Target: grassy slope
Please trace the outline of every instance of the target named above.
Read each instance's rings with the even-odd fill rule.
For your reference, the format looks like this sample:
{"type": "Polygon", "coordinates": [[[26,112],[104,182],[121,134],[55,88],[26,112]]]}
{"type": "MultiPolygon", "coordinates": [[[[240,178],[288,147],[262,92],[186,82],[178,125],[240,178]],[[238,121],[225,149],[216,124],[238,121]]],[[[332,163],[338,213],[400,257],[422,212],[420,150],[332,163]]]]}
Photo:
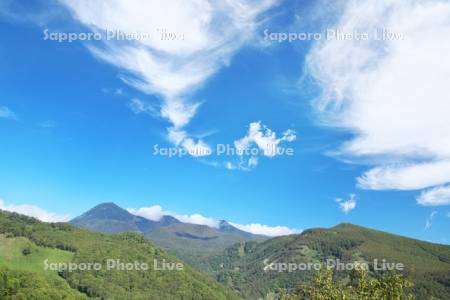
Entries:
{"type": "MultiPolygon", "coordinates": [[[[19,215],[0,212],[0,233],[15,237],[13,241],[3,239],[2,244],[5,250],[14,250],[15,254],[2,255],[3,263],[7,262],[9,268],[14,270],[27,269],[24,259],[16,251],[30,240],[35,244],[36,257],[29,257],[31,261],[35,260],[26,271],[24,275],[33,274],[37,275],[44,259],[49,257],[65,259],[72,255],[72,262],[98,262],[104,265],[107,258],[119,259],[124,262],[138,261],[147,263],[151,268],[147,271],[109,271],[104,268],[99,271],[62,272],[62,276],[71,287],[93,298],[110,299],[224,299],[238,299],[237,295],[216,283],[213,279],[198,272],[185,265],[184,271],[157,271],[152,268],[154,260],[172,262],[180,262],[176,258],[169,255],[164,251],[155,247],[141,236],[136,234],[106,235],[79,229],[67,224],[47,224],[19,215]],[[72,252],[65,257],[63,251],[72,252]]],[[[14,274],[10,272],[9,276],[23,276],[14,274]]]]}
{"type": "Polygon", "coordinates": [[[36,272],[51,276],[55,278],[59,278],[56,271],[44,271],[45,266],[43,262],[48,258],[48,263],[62,263],[71,261],[74,253],[57,249],[47,248],[37,246],[28,239],[23,237],[8,238],[4,235],[0,235],[0,266],[21,271],[36,272]],[[23,254],[24,249],[29,249],[30,253],[26,255],[23,254]]]}
{"type": "MultiPolygon", "coordinates": [[[[421,300],[431,295],[444,299],[450,299],[450,247],[424,242],[348,224],[342,224],[330,229],[314,229],[308,230],[299,235],[295,235],[275,238],[261,243],[242,243],[227,250],[222,257],[212,259],[211,264],[213,269],[217,270],[216,275],[221,282],[240,291],[248,298],[254,298],[263,296],[279,287],[293,288],[298,284],[311,278],[313,272],[298,271],[293,273],[272,271],[263,272],[264,265],[263,261],[267,259],[271,262],[299,263],[304,262],[323,262],[328,258],[338,258],[344,262],[365,261],[370,264],[374,259],[385,259],[390,262],[402,262],[406,267],[406,275],[416,283],[415,292],[421,300]]],[[[341,281],[347,273],[339,272],[341,281]]]]}
{"type": "Polygon", "coordinates": [[[37,298],[58,299],[63,296],[67,299],[86,299],[86,296],[76,290],[72,289],[64,279],[57,275],[57,271],[45,270],[43,261],[48,258],[48,263],[60,263],[69,262],[73,257],[73,253],[57,249],[46,248],[37,246],[28,239],[23,237],[13,237],[9,238],[4,235],[0,234],[0,278],[9,280],[14,279],[20,281],[20,286],[14,286],[16,292],[12,293],[0,292],[0,298],[4,299],[8,299],[8,294],[13,299],[22,299],[19,297],[37,298]],[[24,250],[30,251],[24,254],[24,250]]]}

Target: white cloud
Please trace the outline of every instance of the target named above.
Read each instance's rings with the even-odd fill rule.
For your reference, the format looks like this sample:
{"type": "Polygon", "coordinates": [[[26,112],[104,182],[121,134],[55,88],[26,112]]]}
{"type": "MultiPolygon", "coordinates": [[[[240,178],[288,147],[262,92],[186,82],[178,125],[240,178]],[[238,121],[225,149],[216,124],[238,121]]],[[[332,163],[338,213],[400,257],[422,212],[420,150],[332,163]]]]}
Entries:
{"type": "Polygon", "coordinates": [[[134,98],[129,101],[128,105],[131,110],[136,114],[147,114],[151,116],[155,116],[158,114],[156,109],[152,105],[137,98],[134,98]]]}
{"type": "Polygon", "coordinates": [[[337,198],[336,201],[338,203],[340,210],[346,214],[347,214],[352,210],[356,208],[356,195],[354,194],[350,194],[350,198],[349,199],[344,201],[340,198],[337,198]]]}
{"type": "Polygon", "coordinates": [[[293,142],[296,138],[295,130],[289,129],[283,133],[281,138],[277,138],[276,133],[266,126],[262,125],[260,121],[250,123],[248,132],[246,136],[234,142],[235,147],[238,151],[242,152],[249,148],[253,145],[256,145],[262,152],[264,156],[271,157],[278,155],[279,144],[283,142],[293,142]]]}
{"type": "Polygon", "coordinates": [[[259,121],[250,123],[248,131],[244,137],[234,141],[234,145],[237,155],[237,159],[233,161],[227,161],[223,164],[226,169],[231,170],[249,171],[256,167],[259,163],[259,155],[267,157],[274,157],[286,153],[286,149],[281,148],[281,144],[295,141],[296,137],[295,130],[289,129],[282,133],[281,137],[277,137],[276,133],[265,125],[264,125],[259,121]]]}
{"type": "Polygon", "coordinates": [[[250,171],[254,168],[259,164],[259,160],[257,156],[252,156],[248,159],[241,156],[235,161],[228,161],[224,162],[223,166],[228,170],[250,171]]]}
{"type": "Polygon", "coordinates": [[[417,203],[424,206],[431,206],[450,205],[450,185],[446,185],[448,186],[441,186],[433,188],[423,191],[417,199],[417,203]]]}
{"type": "MultiPolygon", "coordinates": [[[[264,0],[256,2],[248,0],[225,0],[212,2],[205,0],[186,1],[180,0],[154,1],[124,0],[103,1],[77,0],[59,0],[70,9],[74,18],[95,32],[113,31],[118,30],[126,34],[146,34],[152,37],[127,42],[107,41],[101,46],[89,46],[90,51],[97,57],[128,72],[120,77],[127,83],[145,93],[161,95],[162,101],[160,114],[172,124],[171,130],[179,131],[190,122],[197,112],[200,103],[189,98],[203,83],[223,66],[228,64],[233,54],[252,38],[261,20],[262,14],[275,5],[277,0],[264,0]],[[160,37],[163,30],[178,34],[179,38],[167,40],[160,37]]],[[[193,143],[205,143],[200,140],[193,143]]]]}
{"type": "Polygon", "coordinates": [[[233,226],[239,229],[253,234],[264,235],[273,237],[276,236],[280,236],[294,234],[301,233],[301,230],[293,229],[291,229],[285,226],[276,226],[272,227],[267,225],[259,224],[251,224],[245,225],[234,223],[229,223],[233,226]]]}
{"type": "Polygon", "coordinates": [[[443,184],[449,181],[450,175],[450,160],[440,160],[442,161],[437,161],[422,163],[399,164],[386,166],[377,167],[370,170],[365,173],[357,179],[359,185],[364,188],[368,189],[379,190],[395,189],[396,190],[413,190],[426,188],[430,186],[434,186],[443,184]]]}
{"type": "Polygon", "coordinates": [[[205,217],[199,214],[185,215],[187,214],[178,214],[170,211],[166,211],[162,209],[162,207],[158,205],[148,207],[144,207],[136,209],[132,208],[128,209],[130,213],[155,221],[159,221],[164,215],[172,216],[181,221],[185,223],[204,225],[212,227],[218,227],[219,221],[215,220],[211,218],[205,217]]]}
{"type": "Polygon", "coordinates": [[[32,217],[40,220],[44,222],[65,222],[71,219],[69,215],[63,215],[49,212],[39,207],[33,205],[25,204],[16,205],[14,204],[7,204],[0,198],[0,209],[7,211],[14,212],[32,217]]]}
{"type": "MultiPolygon", "coordinates": [[[[201,225],[204,225],[215,228],[219,228],[220,221],[213,218],[206,217],[200,214],[179,214],[171,211],[167,211],[158,205],[154,205],[154,206],[138,208],[131,208],[127,209],[130,213],[155,221],[159,221],[163,216],[168,215],[174,217],[182,222],[201,225]]],[[[258,234],[270,236],[278,236],[292,234],[302,232],[299,230],[293,229],[283,226],[276,226],[272,227],[267,225],[259,224],[249,224],[245,225],[230,222],[231,225],[241,230],[255,234],[258,234]]]]}
{"type": "Polygon", "coordinates": [[[158,221],[165,215],[169,215],[169,212],[165,212],[162,208],[162,207],[158,205],[154,205],[154,206],[138,208],[139,209],[131,208],[127,209],[130,213],[139,216],[146,218],[153,221],[158,221]]]}
{"type": "Polygon", "coordinates": [[[168,133],[167,137],[169,141],[175,145],[180,147],[186,151],[190,155],[196,157],[208,156],[212,154],[213,151],[210,146],[200,139],[195,140],[188,136],[187,132],[183,130],[178,130],[172,127],[168,129],[168,133]]]}
{"type": "Polygon", "coordinates": [[[212,151],[211,147],[201,140],[195,141],[191,138],[185,138],[181,144],[183,147],[191,156],[198,157],[206,156],[211,155],[212,151]]]}
{"type": "Polygon", "coordinates": [[[15,120],[18,120],[18,118],[17,116],[12,110],[5,106],[0,106],[0,118],[15,120]]]}
{"type": "Polygon", "coordinates": [[[199,214],[185,215],[179,215],[177,214],[173,216],[184,223],[189,223],[196,224],[205,225],[210,227],[217,228],[219,223],[219,221],[203,216],[199,214]]]}
{"type": "Polygon", "coordinates": [[[338,21],[333,27],[345,32],[367,32],[373,35],[374,28],[386,28],[405,37],[399,40],[326,40],[318,43],[313,47],[306,60],[308,73],[314,77],[323,89],[322,96],[314,103],[325,124],[346,129],[354,134],[354,138],[342,146],[338,153],[344,156],[357,159],[362,158],[368,159],[376,166],[358,179],[360,186],[369,189],[389,189],[410,190],[426,188],[450,182],[450,108],[448,81],[450,77],[450,38],[450,1],[422,0],[405,1],[383,0],[378,1],[362,0],[358,1],[347,1],[338,21]]]}
{"type": "Polygon", "coordinates": [[[431,228],[433,219],[434,217],[437,213],[437,211],[433,211],[433,213],[432,211],[426,221],[425,228],[425,230],[427,230],[431,228]]]}

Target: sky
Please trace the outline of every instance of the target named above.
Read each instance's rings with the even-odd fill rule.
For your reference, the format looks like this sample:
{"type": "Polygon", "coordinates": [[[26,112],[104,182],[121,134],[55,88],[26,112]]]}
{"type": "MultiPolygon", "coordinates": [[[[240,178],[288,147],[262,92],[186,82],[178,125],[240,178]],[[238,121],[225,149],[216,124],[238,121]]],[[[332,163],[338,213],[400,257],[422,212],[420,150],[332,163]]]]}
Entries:
{"type": "Polygon", "coordinates": [[[246,231],[273,236],[296,233],[311,227],[329,227],[346,222],[438,243],[450,244],[450,102],[448,91],[450,76],[450,2],[434,0],[392,1],[280,1],[276,0],[182,1],[151,1],[121,0],[92,2],[87,0],[31,1],[26,2],[7,0],[0,3],[0,209],[32,215],[44,221],[66,221],[103,202],[114,202],[134,213],[155,220],[168,213],[186,222],[215,226],[223,219],[246,231]]]}

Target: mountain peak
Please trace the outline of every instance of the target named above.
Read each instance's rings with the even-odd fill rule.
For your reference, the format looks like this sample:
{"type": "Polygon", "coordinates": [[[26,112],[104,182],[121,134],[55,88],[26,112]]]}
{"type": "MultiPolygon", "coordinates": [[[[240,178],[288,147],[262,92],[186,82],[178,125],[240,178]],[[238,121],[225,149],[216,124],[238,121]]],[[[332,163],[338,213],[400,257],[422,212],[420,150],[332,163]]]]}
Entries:
{"type": "Polygon", "coordinates": [[[220,229],[224,228],[225,229],[230,227],[234,227],[232,225],[225,220],[220,220],[219,223],[219,227],[220,229]]]}
{"type": "Polygon", "coordinates": [[[122,222],[129,222],[135,219],[135,216],[131,214],[126,210],[120,207],[116,204],[112,202],[105,202],[97,205],[81,215],[70,221],[70,223],[75,224],[83,223],[88,222],[96,222],[102,220],[112,220],[122,222]]]}
{"type": "Polygon", "coordinates": [[[169,215],[165,215],[158,221],[161,225],[165,226],[178,223],[183,223],[174,217],[169,215]]]}
{"type": "Polygon", "coordinates": [[[250,233],[243,231],[230,224],[230,223],[225,220],[220,220],[219,223],[218,230],[222,232],[233,233],[245,236],[247,236],[251,235],[250,233]]]}
{"type": "Polygon", "coordinates": [[[122,208],[113,202],[103,202],[105,203],[101,203],[92,208],[91,210],[100,209],[116,209],[123,210],[122,208]]]}

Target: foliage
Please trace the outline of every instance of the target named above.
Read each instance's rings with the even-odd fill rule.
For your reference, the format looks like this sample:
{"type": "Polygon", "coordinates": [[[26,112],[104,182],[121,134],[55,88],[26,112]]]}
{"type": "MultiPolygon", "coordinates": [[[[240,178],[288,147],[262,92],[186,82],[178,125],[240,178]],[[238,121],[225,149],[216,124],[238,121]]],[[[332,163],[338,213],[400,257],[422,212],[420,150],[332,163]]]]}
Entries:
{"type": "Polygon", "coordinates": [[[161,299],[240,299],[234,292],[223,287],[212,278],[193,270],[190,266],[184,265],[184,271],[154,270],[154,262],[181,263],[178,259],[168,254],[163,250],[156,247],[141,235],[136,233],[126,233],[118,235],[107,235],[79,229],[67,224],[57,223],[44,223],[31,218],[12,213],[0,212],[0,233],[4,239],[0,246],[5,245],[12,245],[10,249],[17,248],[17,257],[6,257],[4,253],[0,253],[0,266],[5,264],[8,270],[2,269],[3,282],[1,299],[80,299],[74,298],[60,297],[66,293],[96,299],[148,299],[154,300],[161,299]],[[64,257],[69,259],[72,263],[100,263],[103,267],[99,270],[76,270],[71,272],[60,270],[59,275],[52,271],[43,271],[44,259],[56,256],[60,257],[56,261],[64,261],[64,257]],[[124,263],[133,262],[145,263],[149,266],[148,270],[125,270],[115,269],[109,270],[105,267],[107,259],[117,259],[124,263]],[[31,254],[24,255],[23,250],[29,245],[31,254]],[[36,258],[39,258],[39,267],[35,267],[36,258]],[[27,260],[31,262],[30,267],[23,263],[27,260]],[[23,298],[24,293],[27,297],[23,298]]]}
{"type": "MultiPolygon", "coordinates": [[[[329,229],[309,229],[300,234],[274,238],[260,243],[250,242],[237,244],[224,251],[222,255],[212,258],[209,262],[214,274],[219,282],[240,292],[246,298],[254,299],[266,297],[275,291],[281,289],[291,290],[300,282],[310,282],[314,274],[314,270],[308,271],[281,272],[264,270],[264,259],[276,263],[322,263],[329,259],[335,260],[339,259],[343,263],[359,261],[369,264],[369,273],[375,276],[382,276],[384,272],[374,270],[374,259],[380,260],[384,259],[388,262],[403,263],[405,270],[401,273],[415,284],[411,291],[420,299],[428,299],[432,297],[450,299],[450,247],[407,238],[349,224],[342,224],[329,229]]],[[[334,274],[335,279],[344,282],[350,280],[351,272],[341,270],[334,274]]]]}
{"type": "Polygon", "coordinates": [[[378,300],[382,299],[391,300],[411,300],[416,298],[406,290],[414,286],[400,274],[390,273],[386,274],[380,278],[370,278],[367,271],[362,268],[358,268],[353,271],[351,277],[351,281],[347,284],[341,284],[333,282],[333,271],[325,268],[314,277],[312,284],[299,287],[296,291],[290,293],[283,289],[280,294],[280,300],[296,300],[300,299],[313,300],[378,300]]]}
{"type": "Polygon", "coordinates": [[[28,272],[10,270],[5,268],[0,267],[0,299],[9,300],[27,300],[56,299],[78,300],[88,299],[86,296],[71,288],[62,280],[60,280],[39,274],[28,272]]]}

